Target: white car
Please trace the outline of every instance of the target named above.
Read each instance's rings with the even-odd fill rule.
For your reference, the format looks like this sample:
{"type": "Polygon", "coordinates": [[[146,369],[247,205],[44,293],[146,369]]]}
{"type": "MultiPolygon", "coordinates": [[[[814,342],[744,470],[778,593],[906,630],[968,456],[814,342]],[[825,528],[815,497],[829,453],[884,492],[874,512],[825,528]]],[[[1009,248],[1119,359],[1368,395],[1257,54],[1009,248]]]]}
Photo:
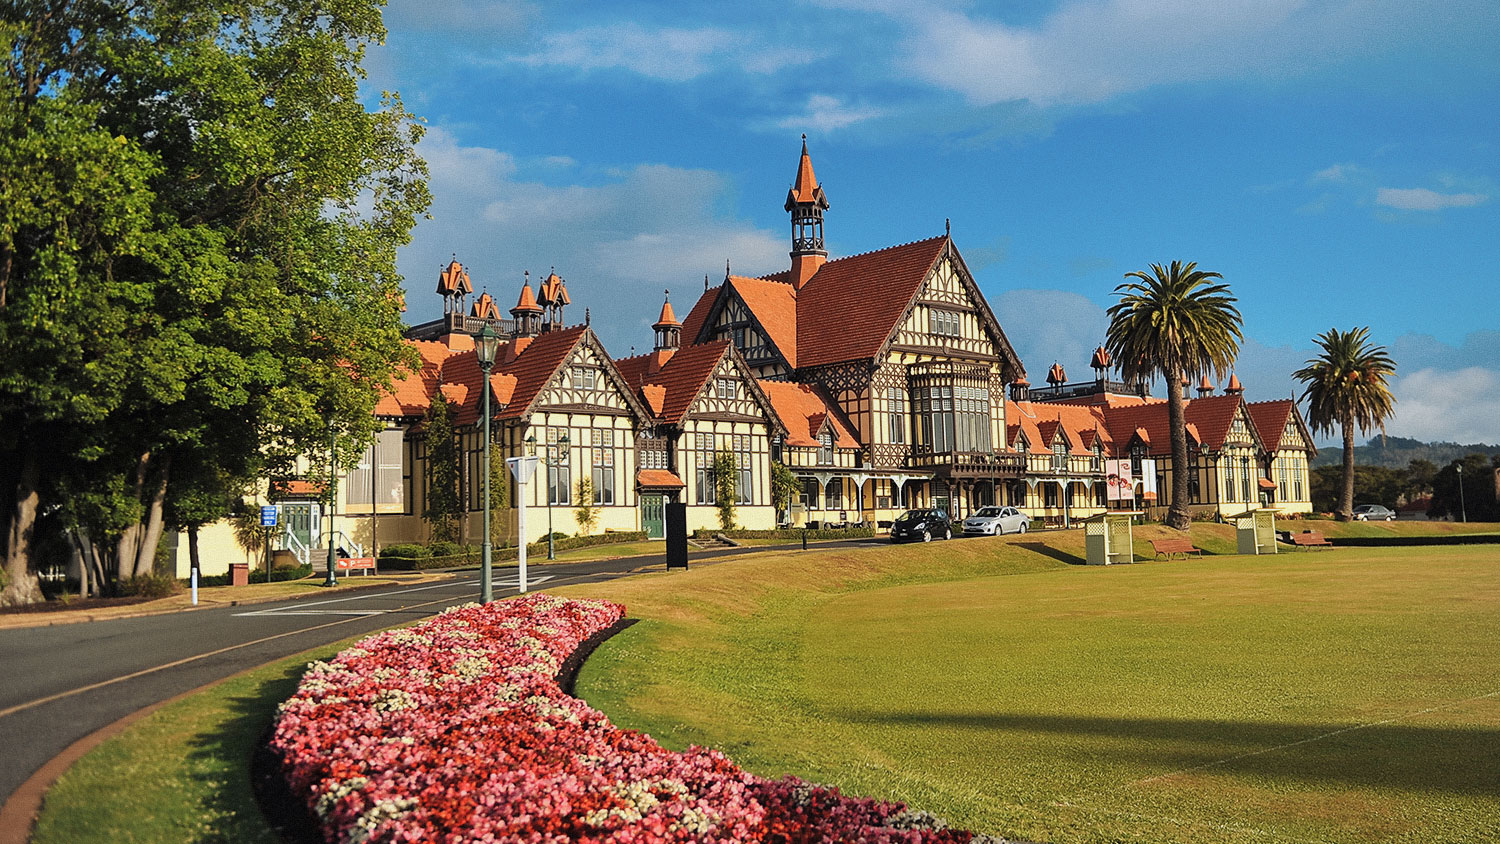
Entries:
{"type": "Polygon", "coordinates": [[[1013,507],[987,506],[981,508],[962,522],[962,534],[968,536],[999,535],[1013,533],[1024,533],[1028,530],[1030,518],[1013,507]]]}

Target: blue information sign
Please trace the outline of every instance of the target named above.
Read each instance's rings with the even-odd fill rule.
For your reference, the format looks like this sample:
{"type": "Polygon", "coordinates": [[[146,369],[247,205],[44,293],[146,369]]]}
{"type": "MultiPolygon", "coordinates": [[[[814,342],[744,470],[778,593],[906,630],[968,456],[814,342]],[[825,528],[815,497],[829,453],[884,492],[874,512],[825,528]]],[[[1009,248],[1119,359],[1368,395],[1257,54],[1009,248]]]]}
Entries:
{"type": "Polygon", "coordinates": [[[275,506],[262,506],[260,512],[261,517],[260,524],[264,527],[272,527],[277,525],[278,517],[278,508],[275,506]]]}

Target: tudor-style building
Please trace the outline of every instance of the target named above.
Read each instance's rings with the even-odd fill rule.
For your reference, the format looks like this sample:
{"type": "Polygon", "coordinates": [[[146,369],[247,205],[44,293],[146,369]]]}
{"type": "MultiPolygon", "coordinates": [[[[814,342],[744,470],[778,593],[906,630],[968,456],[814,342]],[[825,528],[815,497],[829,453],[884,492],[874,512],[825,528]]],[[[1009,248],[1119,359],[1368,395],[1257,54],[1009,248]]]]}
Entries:
{"type": "Polygon", "coordinates": [[[683,325],[683,337],[691,342],[731,341],[760,378],[811,386],[848,420],[859,446],[857,474],[845,508],[867,521],[888,521],[904,506],[941,506],[960,513],[993,496],[994,485],[1023,477],[1024,461],[1002,448],[1006,431],[1004,385],[1022,376],[1024,369],[949,234],[846,258],[828,260],[823,238],[824,212],[831,206],[814,173],[804,140],[799,166],[785,203],[792,226],[791,269],[755,279],[727,274],[722,284],[705,290],[683,325]]]}
{"type": "MultiPolygon", "coordinates": [[[[939,506],[959,517],[986,503],[1013,504],[1043,523],[1064,525],[1111,508],[1134,508],[1159,516],[1172,486],[1165,404],[1144,387],[1107,380],[1108,355],[1094,352],[1095,381],[1070,384],[1060,363],[1053,363],[1045,386],[1035,389],[949,234],[830,261],[823,238],[828,196],[817,182],[805,142],[784,206],[791,223],[790,269],[757,278],[732,275],[704,291],[682,323],[664,302],[652,352],[614,361],[588,323],[566,325],[567,286],[553,271],[533,289],[528,274],[508,319],[487,291],[475,298],[470,272],[455,259],[438,274],[444,315],[407,331],[421,363],[380,400],[375,413],[387,424],[367,458],[340,483],[336,519],[319,521],[318,483],[279,484],[297,535],[281,544],[327,547],[319,529],[366,548],[377,526],[380,544],[429,538],[423,519],[430,473],[423,421],[438,394],[454,406],[461,447],[460,491],[469,513],[464,535],[477,543],[481,519],[481,379],[472,336],[487,324],[504,337],[490,379],[495,424],[492,460],[534,453],[544,460],[528,489],[528,507],[550,508],[554,529],[573,533],[578,479],[588,477],[600,515],[595,530],[641,530],[660,535],[665,501],[684,501],[690,528],[717,526],[716,492],[707,467],[719,451],[736,455],[738,522],[760,529],[777,523],[770,490],[772,461],[780,461],[803,480],[788,517],[792,524],[887,522],[906,507],[939,506]],[[1130,489],[1120,491],[1122,463],[1130,466],[1130,489]]],[[[1311,437],[1293,400],[1246,403],[1234,377],[1218,397],[1206,380],[1187,404],[1190,508],[1228,516],[1265,503],[1291,513],[1309,512],[1311,437]]],[[[202,534],[209,558],[229,560],[239,556],[227,527],[202,534]]],[[[546,525],[532,516],[534,536],[546,525]]]]}

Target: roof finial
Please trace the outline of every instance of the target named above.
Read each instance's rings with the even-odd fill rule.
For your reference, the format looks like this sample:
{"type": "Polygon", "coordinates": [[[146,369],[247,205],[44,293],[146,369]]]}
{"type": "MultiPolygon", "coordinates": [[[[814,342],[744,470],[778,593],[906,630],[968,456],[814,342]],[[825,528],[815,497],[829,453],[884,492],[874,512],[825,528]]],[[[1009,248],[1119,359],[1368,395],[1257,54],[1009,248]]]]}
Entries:
{"type": "Polygon", "coordinates": [[[709,281],[709,275],[705,272],[704,283],[704,290],[706,293],[709,289],[710,284],[709,281]]]}
{"type": "Polygon", "coordinates": [[[730,260],[726,257],[726,270],[725,275],[726,281],[730,278],[730,260]]]}
{"type": "Polygon", "coordinates": [[[591,318],[590,309],[586,306],[585,313],[585,326],[591,325],[591,318]]]}
{"type": "Polygon", "coordinates": [[[951,236],[951,219],[945,217],[945,236],[951,236]]]}
{"type": "Polygon", "coordinates": [[[670,300],[670,290],[665,288],[664,292],[665,296],[665,299],[668,303],[670,300]]]}

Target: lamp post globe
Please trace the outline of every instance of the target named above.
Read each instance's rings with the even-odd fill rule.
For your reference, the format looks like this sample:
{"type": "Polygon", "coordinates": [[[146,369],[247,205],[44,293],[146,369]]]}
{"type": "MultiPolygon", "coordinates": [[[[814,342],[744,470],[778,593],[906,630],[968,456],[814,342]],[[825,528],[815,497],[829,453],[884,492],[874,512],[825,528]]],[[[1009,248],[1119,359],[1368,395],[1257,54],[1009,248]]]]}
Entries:
{"type": "Polygon", "coordinates": [[[493,599],[493,589],[491,525],[491,433],[492,419],[490,377],[498,347],[499,335],[487,321],[476,337],[476,356],[483,376],[481,385],[483,430],[482,523],[483,532],[481,566],[481,603],[490,603],[493,599]]]}

